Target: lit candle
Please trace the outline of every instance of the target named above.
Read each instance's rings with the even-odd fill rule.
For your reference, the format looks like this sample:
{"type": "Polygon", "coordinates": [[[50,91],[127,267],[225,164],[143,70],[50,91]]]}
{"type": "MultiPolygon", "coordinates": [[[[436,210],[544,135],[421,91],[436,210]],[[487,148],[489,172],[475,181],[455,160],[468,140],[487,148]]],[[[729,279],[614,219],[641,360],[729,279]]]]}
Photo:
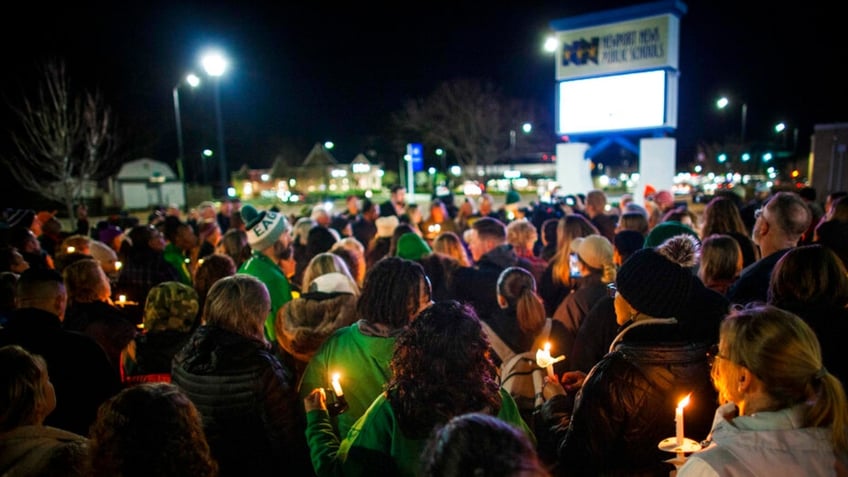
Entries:
{"type": "Polygon", "coordinates": [[[71,246],[68,246],[66,250],[67,250],[67,253],[74,253],[75,251],[75,247],[71,246]]]}
{"type": "Polygon", "coordinates": [[[549,359],[549,363],[546,367],[548,377],[555,378],[553,366],[553,361],[550,354],[550,350],[551,346],[550,342],[546,342],[544,346],[544,351],[549,359]]]}
{"type": "Polygon", "coordinates": [[[122,262],[120,261],[115,261],[114,266],[115,264],[115,269],[116,271],[121,269],[122,267],[122,262]]]}
{"type": "Polygon", "coordinates": [[[688,395],[679,402],[676,408],[675,416],[676,432],[676,442],[677,446],[682,446],[684,442],[684,416],[683,411],[684,407],[688,405],[690,399],[690,395],[688,395]]]}
{"type": "Polygon", "coordinates": [[[119,295],[118,300],[119,304],[123,304],[122,305],[126,303],[126,295],[119,295]]]}
{"type": "Polygon", "coordinates": [[[565,355],[561,355],[555,358],[551,357],[550,351],[551,345],[549,341],[544,344],[544,349],[537,349],[536,356],[536,362],[538,366],[546,368],[547,373],[550,378],[555,378],[553,366],[556,363],[565,359],[565,355]]]}
{"type": "Polygon", "coordinates": [[[339,381],[340,377],[339,373],[333,373],[331,381],[332,387],[337,397],[339,397],[343,396],[343,391],[339,381]]]}

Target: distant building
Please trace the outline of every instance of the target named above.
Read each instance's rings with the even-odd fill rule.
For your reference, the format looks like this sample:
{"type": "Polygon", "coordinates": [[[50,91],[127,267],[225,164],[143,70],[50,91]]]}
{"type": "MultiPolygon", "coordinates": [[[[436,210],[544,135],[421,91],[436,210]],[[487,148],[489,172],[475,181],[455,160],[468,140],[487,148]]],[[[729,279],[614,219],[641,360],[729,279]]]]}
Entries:
{"type": "Polygon", "coordinates": [[[110,189],[116,205],[122,210],[138,210],[149,209],[154,206],[174,204],[181,208],[185,207],[185,187],[168,164],[148,158],[143,158],[123,164],[116,176],[112,178],[110,189]]]}
{"type": "Polygon", "coordinates": [[[810,157],[808,168],[808,175],[811,184],[816,190],[819,197],[824,197],[833,192],[848,190],[848,164],[846,164],[846,153],[848,149],[848,123],[835,123],[833,124],[823,124],[815,125],[810,157]]]}
{"type": "Polygon", "coordinates": [[[271,169],[243,169],[234,175],[233,181],[240,196],[245,199],[256,197],[276,197],[285,202],[294,202],[302,200],[302,195],[312,193],[344,194],[351,191],[374,190],[382,189],[383,169],[378,165],[372,164],[363,154],[359,154],[350,164],[340,164],[323,145],[317,142],[300,166],[286,166],[278,161],[271,169]]]}

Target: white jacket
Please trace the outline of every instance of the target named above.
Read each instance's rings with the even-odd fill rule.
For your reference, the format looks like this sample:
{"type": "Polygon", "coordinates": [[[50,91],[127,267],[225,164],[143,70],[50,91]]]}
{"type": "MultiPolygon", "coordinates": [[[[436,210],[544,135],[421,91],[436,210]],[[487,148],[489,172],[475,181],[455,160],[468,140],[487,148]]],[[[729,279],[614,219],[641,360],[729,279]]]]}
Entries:
{"type": "Polygon", "coordinates": [[[729,403],[718,408],[710,435],[711,443],[708,447],[691,455],[677,473],[677,477],[708,477],[725,476],[729,477],[758,476],[778,477],[819,476],[835,476],[836,459],[830,439],[830,430],[826,428],[801,428],[806,405],[801,405],[773,412],[764,412],[738,417],[735,404],[729,403]]]}

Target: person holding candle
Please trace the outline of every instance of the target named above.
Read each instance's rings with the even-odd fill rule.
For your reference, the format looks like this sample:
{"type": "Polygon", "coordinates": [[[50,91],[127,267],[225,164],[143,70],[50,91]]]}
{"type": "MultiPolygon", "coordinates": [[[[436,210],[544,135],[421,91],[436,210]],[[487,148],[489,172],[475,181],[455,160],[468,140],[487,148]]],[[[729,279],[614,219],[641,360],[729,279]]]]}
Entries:
{"type": "Polygon", "coordinates": [[[678,472],[678,477],[706,477],[749,474],[755,468],[758,475],[793,475],[818,476],[843,475],[848,465],[848,404],[842,383],[824,367],[820,345],[814,331],[797,315],[770,305],[754,304],[733,312],[721,323],[719,344],[711,353],[713,382],[720,398],[708,444],[702,451],[692,454],[678,472]]]}
{"type": "Polygon", "coordinates": [[[428,306],[398,337],[391,361],[392,376],[384,392],[379,394],[363,416],[340,443],[332,431],[325,403],[325,394],[322,388],[313,389],[304,401],[307,411],[307,436],[313,450],[313,463],[317,476],[346,475],[377,475],[418,476],[422,469],[421,456],[432,433],[454,417],[471,412],[481,412],[494,416],[516,427],[535,445],[535,438],[523,420],[515,403],[507,392],[498,386],[497,369],[489,357],[489,344],[480,322],[471,306],[450,299],[428,306]]]}
{"type": "MultiPolygon", "coordinates": [[[[500,367],[505,358],[504,354],[520,353],[528,351],[536,352],[534,346],[546,322],[545,310],[540,297],[536,293],[536,282],[532,273],[522,267],[508,267],[501,272],[497,284],[497,300],[499,307],[483,327],[493,347],[492,359],[500,367]],[[503,350],[500,345],[495,345],[497,339],[509,349],[503,350]]],[[[561,344],[567,340],[567,333],[563,323],[551,319],[550,331],[545,341],[550,344],[549,352],[553,357],[563,354],[561,344]]],[[[531,395],[529,401],[522,408],[522,412],[528,424],[532,423],[533,404],[534,400],[531,395]]],[[[564,360],[554,365],[553,371],[561,373],[567,368],[564,360]]]]}
{"type": "MultiPolygon", "coordinates": [[[[309,360],[300,383],[300,397],[305,398],[316,388],[329,388],[332,373],[341,372],[343,382],[352,384],[345,389],[345,396],[349,406],[348,410],[334,417],[333,427],[339,437],[343,437],[373,401],[376,396],[382,392],[391,375],[389,365],[396,339],[420,311],[431,303],[431,291],[429,281],[421,265],[416,262],[396,257],[387,257],[378,261],[368,273],[355,307],[357,321],[336,331],[325,340],[309,360]]],[[[317,451],[313,446],[312,453],[317,451]]]]}
{"type": "MultiPolygon", "coordinates": [[[[558,465],[562,475],[603,475],[614,474],[667,476],[673,467],[664,461],[673,457],[658,448],[659,441],[675,435],[675,412],[679,401],[691,392],[691,400],[686,409],[686,437],[699,441],[708,434],[717,395],[710,382],[706,350],[718,341],[718,325],[728,310],[727,300],[718,293],[706,288],[685,263],[678,263],[669,257],[683,258],[664,249],[646,248],[634,253],[619,269],[616,280],[617,290],[614,301],[617,321],[621,328],[610,347],[610,352],[591,369],[574,399],[573,410],[565,393],[552,397],[543,405],[542,412],[550,426],[544,429],[551,434],[540,437],[542,455],[558,465]]],[[[570,387],[583,373],[577,371],[563,374],[562,382],[570,387]]],[[[548,387],[558,388],[560,383],[550,383],[548,387]]]]}

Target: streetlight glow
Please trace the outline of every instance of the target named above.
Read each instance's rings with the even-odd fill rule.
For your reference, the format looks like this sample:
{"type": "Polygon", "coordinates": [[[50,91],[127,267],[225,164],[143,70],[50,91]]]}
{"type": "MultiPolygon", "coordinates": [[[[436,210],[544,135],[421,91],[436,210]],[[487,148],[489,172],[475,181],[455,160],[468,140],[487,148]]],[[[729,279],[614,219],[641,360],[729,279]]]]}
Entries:
{"type": "Polygon", "coordinates": [[[185,79],[188,85],[189,84],[192,88],[199,86],[201,81],[199,77],[196,75],[192,73],[191,73],[187,75],[185,79]]]}
{"type": "Polygon", "coordinates": [[[555,36],[551,35],[546,38],[543,48],[545,52],[551,53],[555,52],[559,46],[559,40],[555,36]]]}
{"type": "Polygon", "coordinates": [[[228,62],[224,56],[220,52],[212,50],[206,53],[202,56],[201,63],[207,74],[214,77],[220,77],[228,70],[228,62]]]}

